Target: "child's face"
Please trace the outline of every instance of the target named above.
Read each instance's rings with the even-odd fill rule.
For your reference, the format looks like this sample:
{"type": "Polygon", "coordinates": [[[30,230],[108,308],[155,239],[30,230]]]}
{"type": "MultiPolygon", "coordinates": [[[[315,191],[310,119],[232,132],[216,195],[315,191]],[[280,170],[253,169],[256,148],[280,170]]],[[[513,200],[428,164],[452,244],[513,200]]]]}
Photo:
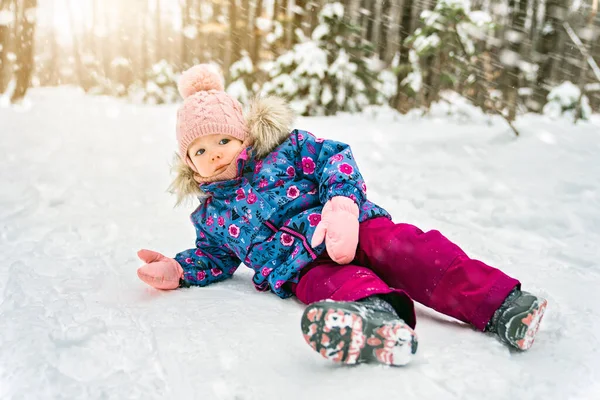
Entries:
{"type": "Polygon", "coordinates": [[[208,178],[218,174],[224,171],[234,159],[234,158],[242,149],[242,141],[228,135],[222,134],[215,134],[198,137],[188,148],[188,155],[198,173],[201,177],[208,178]]]}

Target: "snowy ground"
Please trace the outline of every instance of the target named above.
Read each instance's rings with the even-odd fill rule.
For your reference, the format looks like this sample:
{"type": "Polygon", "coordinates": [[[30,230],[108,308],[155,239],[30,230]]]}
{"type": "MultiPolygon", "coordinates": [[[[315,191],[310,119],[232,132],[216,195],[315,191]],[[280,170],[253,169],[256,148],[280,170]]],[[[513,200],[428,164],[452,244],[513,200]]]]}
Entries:
{"type": "Polygon", "coordinates": [[[403,369],[364,365],[352,368],[335,366],[311,351],[300,335],[301,303],[254,291],[247,268],[239,271],[231,281],[207,287],[161,293],[146,286],[136,277],[136,250],[144,246],[170,255],[193,246],[194,232],[187,216],[194,206],[172,209],[173,198],[165,192],[170,177],[167,165],[174,149],[175,106],[139,107],[111,99],[84,96],[73,89],[38,89],[31,93],[32,106],[26,110],[0,108],[0,399],[6,399],[367,399],[600,399],[600,119],[574,127],[568,120],[554,121],[538,116],[526,116],[517,123],[523,135],[516,141],[501,120],[488,125],[479,116],[467,123],[444,117],[439,109],[427,118],[380,116],[378,120],[355,116],[300,119],[295,126],[352,144],[373,200],[389,210],[397,221],[411,222],[425,229],[439,229],[471,254],[521,279],[525,288],[548,297],[549,308],[533,349],[523,355],[512,352],[492,338],[422,307],[418,311],[419,352],[413,363],[403,369]]]}

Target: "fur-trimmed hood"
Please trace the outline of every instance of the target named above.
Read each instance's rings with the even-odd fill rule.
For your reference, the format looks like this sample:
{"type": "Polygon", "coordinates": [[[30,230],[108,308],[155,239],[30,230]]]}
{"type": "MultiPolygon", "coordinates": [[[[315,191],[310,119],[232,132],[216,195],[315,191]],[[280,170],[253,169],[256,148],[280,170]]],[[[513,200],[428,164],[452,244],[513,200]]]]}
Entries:
{"type": "MultiPolygon", "coordinates": [[[[244,115],[250,136],[253,140],[253,147],[256,158],[262,159],[288,138],[293,120],[294,114],[287,102],[281,98],[273,96],[254,99],[244,115]]],[[[173,169],[175,177],[168,190],[177,196],[177,205],[181,204],[184,200],[191,196],[200,198],[205,196],[194,177],[195,172],[176,154],[173,161],[173,169]]]]}

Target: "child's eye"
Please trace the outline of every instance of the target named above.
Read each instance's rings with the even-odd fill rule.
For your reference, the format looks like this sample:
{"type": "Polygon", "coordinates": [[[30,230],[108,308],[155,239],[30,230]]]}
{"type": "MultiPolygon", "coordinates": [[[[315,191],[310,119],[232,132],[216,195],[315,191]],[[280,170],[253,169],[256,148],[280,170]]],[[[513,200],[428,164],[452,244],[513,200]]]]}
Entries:
{"type": "Polygon", "coordinates": [[[199,149],[196,153],[196,155],[201,155],[203,154],[205,150],[203,149],[199,149]]]}
{"type": "Polygon", "coordinates": [[[228,143],[229,142],[231,141],[228,139],[221,139],[219,143],[220,144],[222,144],[223,145],[228,143]]]}

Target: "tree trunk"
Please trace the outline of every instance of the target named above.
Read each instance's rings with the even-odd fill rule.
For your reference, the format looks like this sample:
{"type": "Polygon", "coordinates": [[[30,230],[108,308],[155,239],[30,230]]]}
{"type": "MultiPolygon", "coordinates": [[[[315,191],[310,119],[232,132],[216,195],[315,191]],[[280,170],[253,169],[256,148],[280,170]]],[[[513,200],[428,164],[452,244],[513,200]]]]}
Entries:
{"type": "Polygon", "coordinates": [[[558,71],[558,62],[562,54],[563,32],[561,24],[566,17],[567,13],[567,4],[568,0],[548,0],[545,11],[544,21],[541,27],[542,31],[538,49],[540,57],[539,67],[534,95],[534,101],[542,105],[546,103],[546,97],[551,87],[556,84],[553,78],[557,76],[558,71]]]}
{"type": "Polygon", "coordinates": [[[163,51],[163,39],[162,41],[163,36],[161,16],[162,15],[161,4],[161,0],[155,0],[155,39],[156,37],[155,44],[155,63],[165,58],[165,54],[163,51]]]}
{"type": "Polygon", "coordinates": [[[401,43],[399,43],[402,13],[402,6],[403,0],[393,0],[390,7],[390,18],[389,25],[387,29],[387,42],[385,46],[385,54],[383,58],[386,64],[391,64],[394,57],[401,49],[401,43]]]}
{"type": "Polygon", "coordinates": [[[255,69],[260,61],[260,53],[262,41],[262,31],[259,30],[257,26],[257,20],[262,17],[263,0],[257,0],[256,9],[253,25],[254,39],[253,46],[251,54],[252,61],[255,69]]]}
{"type": "Polygon", "coordinates": [[[476,88],[474,99],[475,106],[480,107],[486,115],[491,107],[488,98],[491,84],[494,80],[494,69],[492,65],[492,58],[489,50],[486,44],[478,59],[479,64],[479,71],[481,71],[481,80],[482,84],[478,91],[476,88]]]}
{"type": "MultiPolygon", "coordinates": [[[[0,25],[0,94],[4,93],[8,87],[8,83],[10,80],[9,63],[7,55],[9,50],[11,25],[7,24],[5,25],[0,25]]],[[[10,12],[11,0],[0,0],[0,13],[5,12],[10,12]]]]}
{"type": "MultiPolygon", "coordinates": [[[[237,21],[238,23],[238,9],[236,0],[229,0],[229,13],[230,35],[230,42],[231,50],[228,57],[224,60],[224,72],[227,79],[229,75],[229,68],[231,64],[240,58],[241,50],[240,36],[237,21]]],[[[225,80],[228,82],[228,79],[225,80]]]]}
{"type": "Polygon", "coordinates": [[[440,92],[442,89],[441,74],[441,70],[446,61],[446,60],[441,58],[443,53],[440,49],[436,55],[434,55],[431,61],[432,69],[431,67],[429,73],[430,77],[429,80],[429,84],[427,88],[427,93],[426,102],[425,106],[429,109],[432,103],[439,101],[440,97],[440,92]]]}
{"type": "Polygon", "coordinates": [[[110,38],[111,34],[110,29],[110,25],[109,23],[111,19],[108,12],[108,8],[105,6],[103,9],[103,19],[104,17],[103,25],[106,29],[106,33],[103,39],[101,46],[101,51],[103,63],[102,62],[105,77],[110,80],[115,76],[112,73],[111,67],[112,55],[110,42],[111,42],[110,38]]]}
{"type": "Polygon", "coordinates": [[[388,34],[389,28],[390,15],[392,4],[392,0],[387,0],[382,2],[380,13],[379,30],[377,43],[375,43],[375,49],[376,55],[380,60],[384,60],[386,53],[386,46],[388,43],[386,40],[388,34]]]}
{"type": "Polygon", "coordinates": [[[293,10],[292,27],[292,45],[298,43],[298,39],[296,33],[297,28],[306,35],[308,33],[305,27],[305,12],[307,0],[295,0],[295,6],[293,10]]]}
{"type": "MultiPolygon", "coordinates": [[[[399,58],[400,65],[409,65],[409,49],[404,44],[404,40],[412,33],[413,27],[412,23],[413,5],[413,0],[404,0],[401,16],[401,26],[399,31],[400,53],[400,60],[399,58]]],[[[403,92],[402,81],[408,76],[408,72],[407,68],[401,68],[397,77],[398,87],[398,92],[395,101],[395,108],[402,113],[407,113],[410,109],[410,98],[403,92]]]]}
{"type": "Polygon", "coordinates": [[[81,47],[77,33],[74,19],[73,14],[72,3],[69,1],[67,4],[67,11],[69,18],[69,22],[71,29],[73,45],[73,56],[75,63],[75,72],[78,85],[87,91],[89,89],[86,84],[84,84],[82,63],[81,60],[81,47]]]}
{"type": "MultiPolygon", "coordinates": [[[[47,67],[49,71],[48,76],[48,80],[47,84],[52,85],[60,85],[60,75],[59,71],[61,58],[60,55],[60,48],[57,41],[56,35],[56,31],[52,29],[47,40],[50,48],[50,59],[47,67]]],[[[54,0],[52,0],[51,5],[51,10],[50,15],[53,17],[56,11],[56,6],[54,0]]]]}
{"type": "Polygon", "coordinates": [[[294,0],[281,0],[282,14],[282,18],[281,22],[283,26],[285,42],[285,47],[290,50],[294,39],[292,19],[293,13],[293,8],[294,4],[290,4],[290,2],[294,2],[294,0]]]}
{"type": "Polygon", "coordinates": [[[419,25],[419,19],[421,7],[421,2],[417,0],[412,0],[413,4],[410,15],[411,16],[410,21],[410,28],[411,26],[410,34],[412,34],[416,29],[419,25]]]}
{"type": "Polygon", "coordinates": [[[582,41],[581,58],[582,62],[578,85],[580,90],[580,94],[575,111],[575,122],[583,118],[582,100],[586,93],[585,89],[586,83],[586,77],[588,70],[588,60],[591,49],[591,43],[594,37],[594,20],[597,12],[598,0],[593,0],[591,13],[587,21],[587,26],[583,28],[583,34],[581,36],[582,41]]]}
{"type": "Polygon", "coordinates": [[[309,9],[310,17],[310,26],[309,33],[313,34],[312,33],[318,24],[319,23],[318,19],[318,15],[321,10],[322,10],[323,6],[324,0],[311,0],[307,5],[309,9]]]}
{"type": "MultiPolygon", "coordinates": [[[[227,32],[212,33],[214,45],[212,47],[214,50],[211,55],[212,60],[213,59],[221,60],[224,70],[228,71],[228,61],[230,57],[231,40],[227,36],[227,32]]],[[[213,22],[216,23],[222,20],[226,20],[231,17],[227,15],[227,7],[229,7],[229,3],[221,2],[218,1],[213,3],[215,10],[213,14],[213,22]]]]}
{"type": "Polygon", "coordinates": [[[280,5],[281,0],[273,0],[272,3],[272,11],[273,15],[272,20],[275,21],[279,21],[278,17],[280,5]]]}
{"type": "Polygon", "coordinates": [[[11,103],[16,103],[23,99],[27,91],[30,86],[34,63],[33,61],[34,49],[34,35],[36,23],[37,0],[23,0],[23,7],[20,20],[21,25],[20,34],[20,41],[17,42],[16,63],[16,86],[11,98],[11,103]]]}
{"type": "Polygon", "coordinates": [[[361,0],[349,0],[349,5],[347,8],[347,14],[351,23],[358,25],[360,24],[360,12],[361,0]]]}
{"type": "Polygon", "coordinates": [[[149,43],[148,38],[149,32],[148,25],[150,14],[149,2],[146,0],[142,0],[141,4],[140,17],[140,23],[141,27],[140,42],[140,47],[141,61],[140,70],[136,72],[138,72],[138,77],[142,82],[146,83],[147,75],[147,71],[150,66],[149,58],[147,50],[149,47],[149,43]]]}
{"type": "MultiPolygon", "coordinates": [[[[241,52],[246,51],[251,52],[251,47],[253,31],[251,24],[254,22],[254,12],[252,8],[249,0],[242,0],[242,7],[239,14],[240,16],[240,22],[239,26],[241,43],[240,48],[241,52]]],[[[236,62],[239,58],[235,60],[236,62]]]]}
{"type": "MultiPolygon", "coordinates": [[[[591,105],[596,112],[600,111],[600,90],[596,90],[590,93],[590,101],[591,105]]],[[[591,55],[594,60],[600,61],[600,40],[596,39],[592,41],[592,53],[591,55]]],[[[596,21],[598,21],[600,13],[597,13],[596,21]]],[[[600,83],[600,79],[597,79],[599,83],[600,83]]],[[[600,8],[600,5],[596,6],[600,8]]],[[[599,23],[596,26],[600,25],[599,23]]]]}
{"type": "Polygon", "coordinates": [[[92,23],[91,30],[93,39],[92,44],[89,50],[93,54],[97,61],[98,69],[97,73],[103,77],[106,77],[107,72],[105,68],[103,46],[103,44],[106,40],[108,32],[108,26],[104,25],[99,29],[102,6],[101,8],[101,0],[92,0],[92,23]],[[102,31],[104,33],[98,37],[98,32],[102,31]]]}
{"type": "Polygon", "coordinates": [[[376,46],[376,51],[379,55],[383,42],[380,38],[381,27],[382,21],[382,13],[383,1],[375,1],[373,6],[374,10],[374,16],[372,30],[370,38],[372,43],[376,46]]]}
{"type": "MultiPolygon", "coordinates": [[[[229,32],[227,31],[224,36],[221,34],[210,30],[205,33],[206,47],[206,51],[208,54],[208,59],[217,59],[222,61],[225,59],[221,57],[221,53],[226,54],[221,49],[227,47],[228,40],[227,36],[229,32]]],[[[215,25],[220,18],[224,18],[225,10],[229,7],[228,3],[217,2],[211,1],[213,11],[209,21],[208,20],[209,25],[215,25]]]]}
{"type": "Polygon", "coordinates": [[[521,72],[519,65],[519,61],[521,61],[521,49],[522,43],[527,37],[524,29],[527,12],[527,2],[523,0],[519,1],[518,7],[515,7],[515,0],[511,0],[509,4],[511,4],[510,8],[512,12],[511,25],[504,42],[509,42],[508,47],[508,52],[505,58],[506,70],[505,85],[506,93],[506,99],[508,110],[508,120],[512,122],[516,117],[518,102],[518,92],[520,85],[521,72]]]}
{"type": "Polygon", "coordinates": [[[113,43],[118,43],[118,46],[113,46],[113,57],[111,57],[111,68],[114,72],[114,78],[116,93],[117,96],[125,96],[129,87],[133,82],[133,72],[137,67],[137,58],[135,54],[130,52],[133,47],[134,49],[132,37],[132,22],[129,16],[132,12],[131,8],[133,8],[133,14],[138,12],[137,7],[131,5],[124,2],[115,2],[116,12],[116,28],[112,35],[113,43]]]}
{"type": "Polygon", "coordinates": [[[373,11],[373,0],[362,0],[362,5],[360,14],[360,22],[361,30],[360,34],[363,40],[369,40],[370,31],[372,26],[373,11]]]}
{"type": "Polygon", "coordinates": [[[539,33],[538,20],[537,16],[539,8],[539,0],[530,0],[532,4],[531,9],[532,7],[532,14],[530,32],[529,38],[531,43],[532,48],[535,49],[539,33]]]}
{"type": "Polygon", "coordinates": [[[194,47],[195,48],[195,52],[200,62],[207,59],[207,55],[205,53],[205,48],[206,36],[202,29],[203,23],[203,16],[202,1],[197,1],[195,9],[196,13],[195,17],[196,17],[195,23],[197,34],[196,43],[194,47]]]}
{"type": "Polygon", "coordinates": [[[186,36],[186,32],[191,23],[190,10],[192,6],[191,0],[185,0],[181,6],[182,27],[181,36],[181,65],[184,70],[190,67],[190,62],[191,58],[190,53],[190,44],[191,40],[186,36]]]}

